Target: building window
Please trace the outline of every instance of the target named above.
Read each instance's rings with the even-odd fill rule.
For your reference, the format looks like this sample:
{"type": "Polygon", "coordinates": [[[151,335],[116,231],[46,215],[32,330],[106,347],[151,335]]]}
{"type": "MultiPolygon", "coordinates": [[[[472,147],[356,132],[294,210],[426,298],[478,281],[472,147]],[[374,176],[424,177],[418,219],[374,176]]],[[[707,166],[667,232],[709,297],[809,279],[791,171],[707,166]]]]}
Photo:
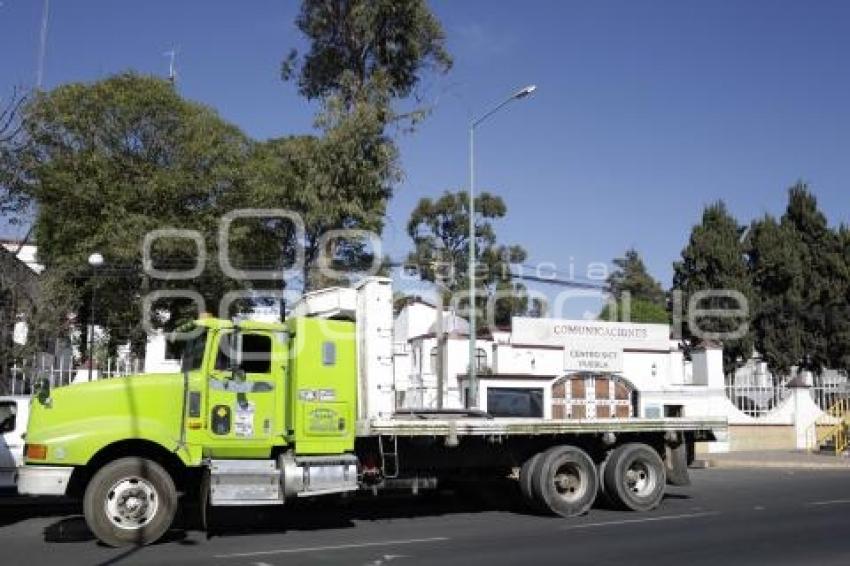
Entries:
{"type": "Polygon", "coordinates": [[[487,413],[496,417],[524,417],[543,418],[544,388],[533,388],[487,387],[487,413]]]}
{"type": "Polygon", "coordinates": [[[486,351],[482,348],[477,348],[475,356],[476,370],[478,372],[483,372],[487,367],[487,358],[486,351]]]}

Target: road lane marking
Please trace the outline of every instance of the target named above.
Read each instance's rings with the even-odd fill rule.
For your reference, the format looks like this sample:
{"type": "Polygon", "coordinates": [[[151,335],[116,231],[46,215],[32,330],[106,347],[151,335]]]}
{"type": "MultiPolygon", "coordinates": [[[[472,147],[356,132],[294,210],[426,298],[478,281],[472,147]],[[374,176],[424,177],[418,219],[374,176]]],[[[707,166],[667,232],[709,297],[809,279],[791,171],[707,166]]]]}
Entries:
{"type": "Polygon", "coordinates": [[[807,503],[807,505],[814,506],[818,506],[838,504],[850,504],[850,499],[838,499],[834,500],[830,500],[814,502],[807,503]]]}
{"type": "Polygon", "coordinates": [[[621,525],[627,524],[677,520],[684,520],[719,515],[719,512],[703,512],[688,514],[672,515],[657,517],[652,517],[637,519],[631,519],[615,521],[581,524],[564,527],[563,530],[570,530],[621,525]]]}
{"type": "Polygon", "coordinates": [[[401,545],[434,542],[444,542],[450,540],[448,537],[430,537],[432,538],[411,539],[370,542],[328,546],[312,547],[307,547],[238,553],[215,555],[214,558],[241,558],[282,554],[288,554],[327,551],[385,546],[401,545]]]}

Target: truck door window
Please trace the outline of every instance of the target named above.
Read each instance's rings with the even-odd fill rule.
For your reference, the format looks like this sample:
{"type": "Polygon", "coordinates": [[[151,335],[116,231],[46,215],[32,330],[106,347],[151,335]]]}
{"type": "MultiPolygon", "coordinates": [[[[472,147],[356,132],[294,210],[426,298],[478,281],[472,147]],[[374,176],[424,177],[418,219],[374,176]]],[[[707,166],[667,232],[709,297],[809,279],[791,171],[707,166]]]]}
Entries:
{"type": "MultiPolygon", "coordinates": [[[[271,373],[271,358],[272,342],[269,336],[257,334],[240,333],[238,339],[239,344],[238,357],[242,362],[238,365],[247,373],[271,373]]],[[[231,346],[233,334],[225,334],[220,339],[215,366],[216,370],[225,371],[230,370],[233,364],[232,356],[237,350],[231,346]]]]}
{"type": "Polygon", "coordinates": [[[271,369],[271,358],[272,342],[270,337],[264,335],[244,334],[242,337],[242,369],[247,373],[270,373],[271,369]]]}

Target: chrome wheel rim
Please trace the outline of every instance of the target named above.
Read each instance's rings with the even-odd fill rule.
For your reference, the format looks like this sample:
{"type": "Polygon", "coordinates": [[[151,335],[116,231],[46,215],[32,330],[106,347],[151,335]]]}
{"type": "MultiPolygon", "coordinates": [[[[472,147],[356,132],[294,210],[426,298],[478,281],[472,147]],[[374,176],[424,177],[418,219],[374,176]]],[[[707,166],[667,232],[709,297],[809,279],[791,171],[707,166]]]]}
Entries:
{"type": "Polygon", "coordinates": [[[159,499],[155,488],[150,482],[142,478],[133,476],[121,479],[113,485],[107,493],[104,505],[105,512],[113,526],[125,530],[133,530],[143,528],[156,516],[159,504],[159,499]]]}
{"type": "Polygon", "coordinates": [[[580,467],[570,461],[559,466],[556,470],[553,477],[553,483],[556,495],[568,503],[574,503],[582,499],[587,489],[587,482],[580,467]]]}
{"type": "Polygon", "coordinates": [[[653,493],[657,484],[657,478],[654,468],[641,460],[635,460],[629,466],[626,471],[624,480],[626,488],[637,497],[647,497],[653,493]]]}

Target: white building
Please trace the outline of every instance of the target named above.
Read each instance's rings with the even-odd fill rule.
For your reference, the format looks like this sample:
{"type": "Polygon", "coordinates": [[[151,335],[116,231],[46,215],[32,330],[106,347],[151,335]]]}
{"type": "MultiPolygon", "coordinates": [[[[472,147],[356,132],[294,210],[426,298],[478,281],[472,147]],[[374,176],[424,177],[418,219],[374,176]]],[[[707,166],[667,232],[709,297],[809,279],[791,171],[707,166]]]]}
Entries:
{"type": "Polygon", "coordinates": [[[31,270],[37,274],[41,274],[44,270],[44,266],[37,261],[37,245],[25,243],[15,240],[0,240],[0,246],[12,253],[22,262],[28,266],[31,270]]]}
{"type": "MultiPolygon", "coordinates": [[[[726,414],[722,350],[711,349],[694,352],[691,362],[685,360],[677,341],[671,340],[669,325],[550,319],[514,318],[511,331],[499,331],[476,341],[479,408],[497,416],[535,416],[549,418],[593,418],[678,416],[693,417],[726,414]]],[[[414,301],[403,308],[394,324],[396,383],[398,399],[403,406],[440,406],[436,308],[422,301],[414,301]]],[[[469,391],[468,364],[469,355],[468,324],[447,312],[443,313],[445,338],[442,407],[459,408],[466,405],[469,391]]]]}

